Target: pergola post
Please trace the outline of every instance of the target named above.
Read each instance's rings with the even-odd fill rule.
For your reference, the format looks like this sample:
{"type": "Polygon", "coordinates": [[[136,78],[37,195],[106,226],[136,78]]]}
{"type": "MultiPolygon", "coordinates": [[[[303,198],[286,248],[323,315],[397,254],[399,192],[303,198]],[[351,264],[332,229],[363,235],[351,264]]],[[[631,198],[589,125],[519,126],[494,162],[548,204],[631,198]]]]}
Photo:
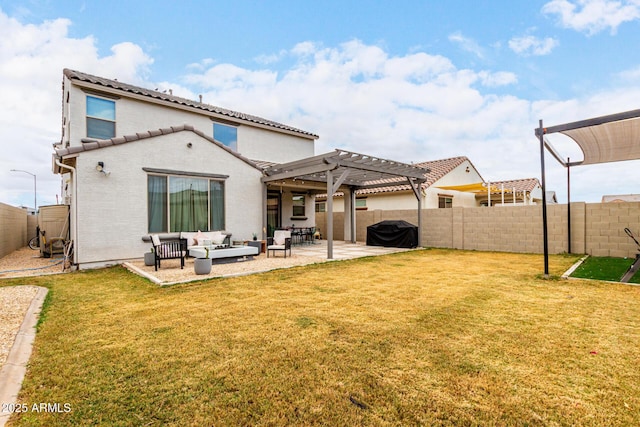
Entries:
{"type": "Polygon", "coordinates": [[[350,186],[351,203],[352,211],[350,224],[351,232],[351,243],[356,243],[357,239],[356,232],[356,199],[355,188],[351,187],[350,186]]]}
{"type": "Polygon", "coordinates": [[[333,174],[331,170],[327,170],[326,173],[327,197],[327,228],[326,232],[327,246],[327,259],[333,259],[333,174]]]}
{"type": "Polygon", "coordinates": [[[418,247],[422,247],[422,192],[420,188],[420,185],[418,185],[417,197],[418,207],[417,206],[418,212],[418,247]]]}
{"type": "Polygon", "coordinates": [[[343,190],[344,194],[344,238],[345,242],[356,243],[356,199],[355,188],[349,186],[348,190],[343,190]]]}
{"type": "Polygon", "coordinates": [[[266,183],[263,183],[262,200],[262,235],[261,240],[267,240],[267,225],[268,224],[267,211],[268,186],[266,183]]]}

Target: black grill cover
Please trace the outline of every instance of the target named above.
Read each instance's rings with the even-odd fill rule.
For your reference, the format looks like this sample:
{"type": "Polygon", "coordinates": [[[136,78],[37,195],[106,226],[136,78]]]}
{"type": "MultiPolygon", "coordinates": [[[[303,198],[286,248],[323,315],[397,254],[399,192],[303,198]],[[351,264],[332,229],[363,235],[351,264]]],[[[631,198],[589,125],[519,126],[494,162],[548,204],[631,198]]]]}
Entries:
{"type": "Polygon", "coordinates": [[[415,226],[403,220],[386,220],[367,227],[367,235],[366,244],[372,246],[394,247],[403,248],[412,248],[418,246],[418,228],[415,226]]]}

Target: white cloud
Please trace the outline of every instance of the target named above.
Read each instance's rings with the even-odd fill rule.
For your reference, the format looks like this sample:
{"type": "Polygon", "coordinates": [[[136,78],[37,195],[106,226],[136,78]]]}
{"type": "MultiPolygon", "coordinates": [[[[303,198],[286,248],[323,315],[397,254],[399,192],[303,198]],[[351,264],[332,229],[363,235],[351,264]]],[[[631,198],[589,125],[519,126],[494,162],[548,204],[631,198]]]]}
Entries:
{"type": "Polygon", "coordinates": [[[3,97],[0,118],[0,143],[5,154],[0,157],[0,202],[15,204],[33,204],[33,181],[27,174],[9,173],[9,169],[22,169],[38,175],[38,201],[43,204],[55,203],[60,190],[59,178],[51,173],[52,144],[61,139],[61,84],[63,68],[73,68],[106,77],[116,78],[134,84],[143,82],[149,66],[154,62],[138,46],[131,43],[121,43],[111,47],[111,54],[100,58],[94,37],[72,38],[68,36],[69,19],[58,19],[44,22],[38,25],[26,24],[8,16],[0,9],[0,91],[3,97]]]}
{"type": "Polygon", "coordinates": [[[484,86],[491,87],[496,87],[510,85],[518,82],[518,78],[514,73],[508,72],[498,72],[494,73],[484,72],[479,73],[482,82],[484,86]]]}
{"type": "Polygon", "coordinates": [[[474,54],[482,60],[485,56],[483,48],[474,40],[462,35],[459,31],[449,36],[449,40],[457,44],[464,50],[474,54]]]}
{"type": "Polygon", "coordinates": [[[528,35],[529,36],[515,37],[511,39],[508,44],[510,49],[514,51],[515,53],[526,56],[530,55],[541,56],[549,54],[553,49],[559,45],[559,43],[556,39],[549,37],[542,39],[540,39],[534,36],[528,35]]]}
{"type": "Polygon", "coordinates": [[[624,23],[634,21],[640,19],[640,2],[637,0],[577,0],[573,1],[565,0],[552,0],[544,5],[542,9],[543,13],[551,15],[558,15],[560,23],[563,27],[586,33],[592,35],[600,32],[609,28],[611,34],[615,34],[619,26],[624,23]]]}
{"type": "MultiPolygon", "coordinates": [[[[38,175],[39,201],[53,204],[60,186],[58,177],[51,173],[51,143],[60,140],[61,70],[66,67],[151,88],[172,89],[174,94],[192,99],[202,92],[205,102],[286,123],[319,134],[316,153],[342,148],[402,161],[422,161],[462,155],[468,156],[486,179],[497,180],[539,176],[537,145],[533,132],[539,118],[549,120],[550,125],[636,108],[640,93],[637,85],[594,95],[586,99],[557,101],[535,101],[493,93],[491,88],[518,83],[518,77],[509,71],[458,69],[447,57],[414,51],[403,55],[392,55],[383,48],[354,40],[332,47],[310,42],[299,43],[283,54],[292,59],[293,66],[277,71],[265,65],[256,70],[206,59],[196,64],[184,64],[188,73],[181,82],[150,83],[146,80],[154,60],[138,46],[127,42],[113,46],[109,55],[100,57],[93,37],[71,38],[68,34],[69,20],[57,20],[35,25],[24,25],[0,12],[0,90],[4,95],[0,120],[0,143],[7,156],[0,157],[0,202],[14,204],[31,203],[33,182],[26,174],[8,173],[11,168],[28,170],[38,175]]],[[[549,185],[561,195],[564,184],[564,170],[550,166],[549,185]]],[[[640,179],[640,167],[638,172],[630,171],[617,188],[624,192],[634,192],[632,185],[640,179]]],[[[574,196],[584,198],[578,189],[574,196]]]]}
{"type": "Polygon", "coordinates": [[[640,66],[635,67],[635,68],[623,71],[617,74],[617,77],[621,79],[626,82],[640,84],[640,66]]]}
{"type": "MultiPolygon", "coordinates": [[[[559,101],[533,101],[492,93],[490,88],[517,83],[517,76],[511,72],[457,69],[447,57],[418,52],[395,57],[378,47],[352,41],[335,47],[328,47],[312,43],[299,44],[287,54],[297,59],[295,65],[279,73],[265,69],[256,71],[226,64],[213,67],[201,74],[188,76],[191,82],[201,82],[209,90],[204,96],[218,105],[265,117],[320,134],[316,153],[341,148],[402,161],[422,161],[462,155],[468,155],[486,179],[497,180],[540,176],[537,140],[533,133],[540,117],[556,124],[636,108],[634,101],[640,94],[640,88],[593,94],[590,98],[559,101]]],[[[565,170],[550,161],[548,181],[551,189],[556,190],[560,197],[565,197],[565,170]]],[[[574,185],[574,197],[598,202],[602,190],[596,186],[580,189],[578,179],[574,185]]],[[[580,153],[574,145],[561,148],[573,158],[579,157],[580,153]]]]}

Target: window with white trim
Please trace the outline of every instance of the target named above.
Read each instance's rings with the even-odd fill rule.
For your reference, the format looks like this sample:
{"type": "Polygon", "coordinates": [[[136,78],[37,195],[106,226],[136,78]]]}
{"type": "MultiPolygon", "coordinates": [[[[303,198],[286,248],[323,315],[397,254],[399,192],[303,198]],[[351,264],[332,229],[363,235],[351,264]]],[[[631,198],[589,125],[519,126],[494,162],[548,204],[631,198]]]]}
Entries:
{"type": "Polygon", "coordinates": [[[237,127],[236,127],[214,122],[213,127],[213,138],[218,142],[232,149],[232,150],[237,151],[237,127]]]}
{"type": "Polygon", "coordinates": [[[94,96],[86,95],[86,119],[87,137],[99,139],[107,139],[115,137],[116,116],[115,111],[115,101],[94,96]]]}

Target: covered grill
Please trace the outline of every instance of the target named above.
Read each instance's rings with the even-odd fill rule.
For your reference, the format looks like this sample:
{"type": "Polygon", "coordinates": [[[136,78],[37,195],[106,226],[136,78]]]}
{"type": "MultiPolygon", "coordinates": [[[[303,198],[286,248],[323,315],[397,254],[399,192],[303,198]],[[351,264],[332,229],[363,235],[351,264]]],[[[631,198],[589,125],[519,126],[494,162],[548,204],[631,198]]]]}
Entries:
{"type": "Polygon", "coordinates": [[[403,248],[412,248],[418,246],[418,227],[403,220],[385,220],[367,227],[367,233],[366,244],[372,246],[394,247],[403,248]]]}

